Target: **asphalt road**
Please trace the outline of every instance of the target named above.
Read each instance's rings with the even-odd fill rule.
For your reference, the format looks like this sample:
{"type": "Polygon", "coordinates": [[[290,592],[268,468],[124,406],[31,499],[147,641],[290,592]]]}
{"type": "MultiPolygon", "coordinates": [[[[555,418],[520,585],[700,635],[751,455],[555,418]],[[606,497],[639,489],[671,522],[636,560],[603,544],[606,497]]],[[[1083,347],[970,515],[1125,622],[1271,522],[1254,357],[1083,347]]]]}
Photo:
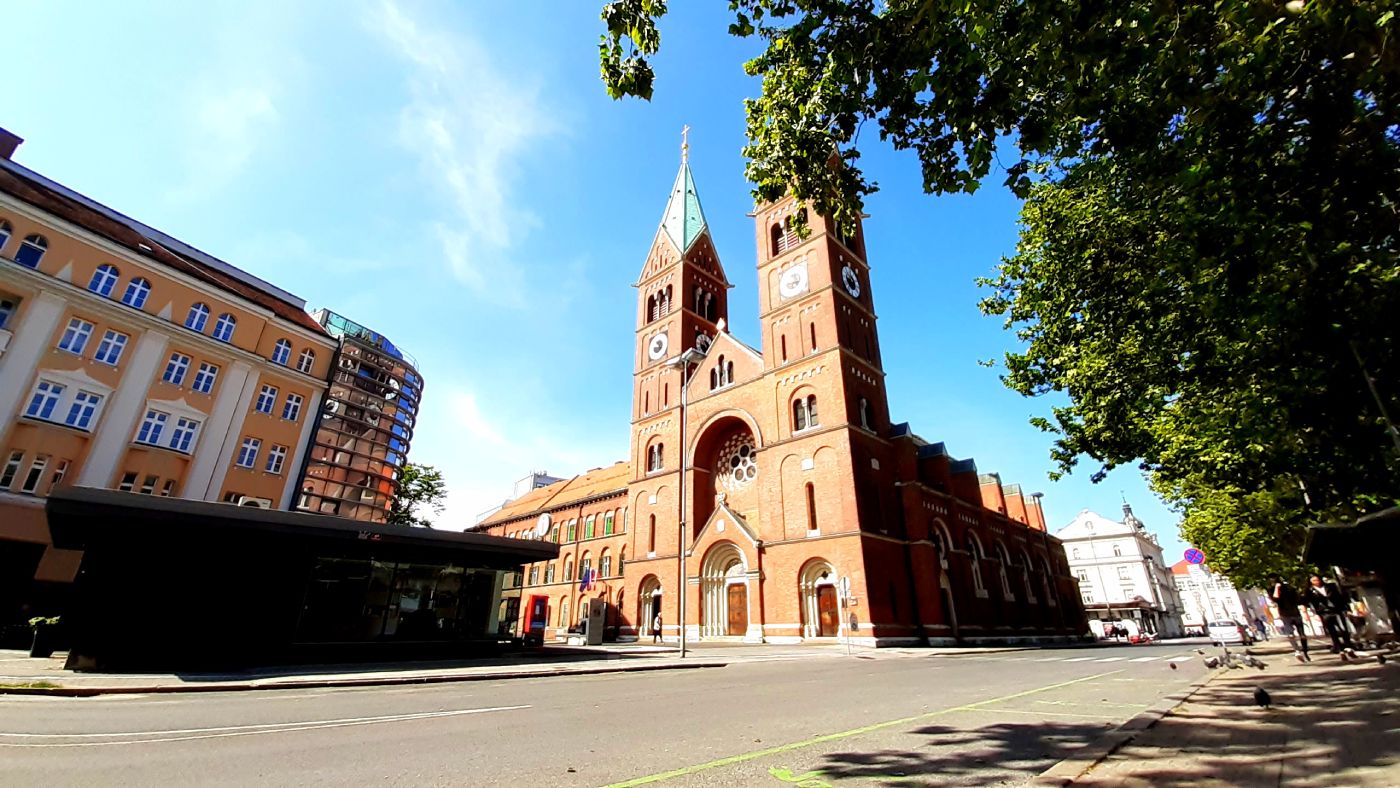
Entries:
{"type": "Polygon", "coordinates": [[[1205,670],[1188,646],[1170,645],[1051,650],[948,656],[913,652],[744,659],[726,668],[417,686],[75,698],[0,695],[0,783],[7,785],[481,785],[606,785],[650,778],[682,785],[819,785],[843,782],[990,785],[1020,783],[1199,676],[1205,670]]]}

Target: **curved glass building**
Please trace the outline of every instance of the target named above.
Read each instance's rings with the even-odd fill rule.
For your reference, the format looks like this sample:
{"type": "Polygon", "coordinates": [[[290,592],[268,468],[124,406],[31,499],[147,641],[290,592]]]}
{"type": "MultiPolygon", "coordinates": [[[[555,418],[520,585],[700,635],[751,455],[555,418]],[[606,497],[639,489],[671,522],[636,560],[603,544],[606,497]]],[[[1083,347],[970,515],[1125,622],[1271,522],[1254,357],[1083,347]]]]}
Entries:
{"type": "Polygon", "coordinates": [[[424,386],[415,361],[385,337],[330,310],[322,309],[312,315],[340,343],[330,377],[330,383],[303,475],[297,509],[374,522],[385,522],[409,449],[424,386]]]}

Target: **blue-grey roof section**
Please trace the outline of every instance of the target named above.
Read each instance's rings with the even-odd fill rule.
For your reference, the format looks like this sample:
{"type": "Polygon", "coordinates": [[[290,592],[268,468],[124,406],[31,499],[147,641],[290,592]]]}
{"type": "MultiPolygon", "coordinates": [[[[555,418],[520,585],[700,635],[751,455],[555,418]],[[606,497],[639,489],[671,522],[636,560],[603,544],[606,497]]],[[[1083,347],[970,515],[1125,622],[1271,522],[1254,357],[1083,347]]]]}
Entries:
{"type": "Polygon", "coordinates": [[[950,467],[953,473],[964,473],[968,472],[975,473],[978,471],[974,460],[970,459],[953,460],[950,467]]]}
{"type": "Polygon", "coordinates": [[[938,442],[919,447],[917,455],[920,459],[924,459],[943,456],[948,456],[944,442],[938,442]]]}
{"type": "Polygon", "coordinates": [[[662,229],[681,253],[687,252],[696,239],[705,231],[707,226],[695,186],[693,176],[687,163],[682,163],[664,213],[662,223],[662,229]]]}

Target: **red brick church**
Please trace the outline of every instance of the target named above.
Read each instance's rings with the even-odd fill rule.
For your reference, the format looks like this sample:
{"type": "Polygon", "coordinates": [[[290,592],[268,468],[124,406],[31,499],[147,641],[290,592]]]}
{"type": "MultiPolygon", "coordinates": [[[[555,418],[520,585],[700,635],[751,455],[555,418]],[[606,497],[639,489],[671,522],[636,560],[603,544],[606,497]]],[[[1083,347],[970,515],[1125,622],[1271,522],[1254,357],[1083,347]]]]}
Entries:
{"type": "Polygon", "coordinates": [[[869,645],[1072,639],[1087,629],[1079,595],[1059,541],[1047,533],[1039,500],[921,437],[890,418],[863,232],[844,236],[819,216],[807,216],[812,233],[801,239],[791,230],[793,217],[806,209],[788,198],[755,210],[762,338],[756,349],[726,331],[729,281],[716,253],[688,165],[683,162],[655,239],[638,280],[630,460],[534,490],[506,505],[477,526],[494,534],[555,540],[562,547],[558,560],[527,567],[519,587],[507,590],[503,621],[514,618],[519,597],[549,596],[552,634],[576,622],[585,596],[608,602],[607,636],[648,639],[658,613],[666,641],[679,638],[678,593],[684,593],[687,638],[783,643],[838,637],[869,645]]]}

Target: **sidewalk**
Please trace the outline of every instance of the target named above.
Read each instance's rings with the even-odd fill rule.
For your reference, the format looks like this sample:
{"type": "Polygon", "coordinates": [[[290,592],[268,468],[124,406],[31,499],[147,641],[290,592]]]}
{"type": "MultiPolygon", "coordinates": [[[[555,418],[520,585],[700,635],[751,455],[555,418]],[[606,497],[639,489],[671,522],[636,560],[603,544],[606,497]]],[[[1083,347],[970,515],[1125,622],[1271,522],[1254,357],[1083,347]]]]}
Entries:
{"type": "Polygon", "coordinates": [[[1323,649],[1314,651],[1312,663],[1299,664],[1286,649],[1272,643],[1255,650],[1268,664],[1266,671],[1217,669],[1203,686],[1165,716],[1074,780],[1073,785],[1102,786],[1400,785],[1400,658],[1380,664],[1373,658],[1347,663],[1323,649]],[[1273,708],[1266,710],[1254,705],[1254,688],[1262,687],[1272,696],[1273,708]]]}
{"type": "Polygon", "coordinates": [[[81,673],[63,669],[63,655],[37,660],[20,651],[0,651],[0,694],[41,694],[79,696],[167,692],[199,692],[431,683],[549,677],[567,675],[724,667],[730,661],[699,655],[681,660],[673,649],[640,647],[589,649],[551,646],[537,651],[494,657],[427,662],[283,666],[228,673],[81,673]]]}

